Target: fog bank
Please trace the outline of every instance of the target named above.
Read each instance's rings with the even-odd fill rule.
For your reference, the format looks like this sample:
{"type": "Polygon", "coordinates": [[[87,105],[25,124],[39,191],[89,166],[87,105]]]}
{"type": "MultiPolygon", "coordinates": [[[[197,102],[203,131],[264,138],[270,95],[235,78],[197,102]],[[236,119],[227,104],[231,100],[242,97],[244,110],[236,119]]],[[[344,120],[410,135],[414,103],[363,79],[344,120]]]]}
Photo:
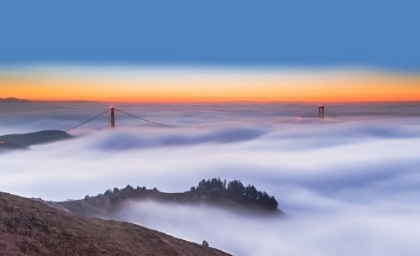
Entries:
{"type": "MultiPolygon", "coordinates": [[[[420,224],[419,210],[420,169],[420,119],[417,104],[339,104],[328,106],[340,117],[320,121],[315,118],[295,120],[295,116],[317,106],[297,103],[247,103],[215,104],[209,103],[193,105],[169,104],[124,105],[118,107],[130,113],[173,126],[169,129],[146,126],[138,128],[119,127],[113,130],[94,131],[87,129],[74,131],[75,140],[35,146],[28,151],[16,151],[0,154],[0,190],[28,197],[41,197],[47,200],[61,200],[82,198],[86,195],[95,195],[113,187],[138,186],[155,187],[164,192],[183,192],[204,178],[240,179],[244,184],[251,184],[275,196],[279,203],[279,208],[289,216],[285,219],[264,219],[238,215],[214,209],[148,203],[128,202],[119,218],[143,225],[189,240],[200,243],[205,240],[215,247],[239,255],[417,255],[419,234],[414,228],[420,224]]],[[[106,109],[108,104],[88,103],[45,104],[28,102],[32,105],[9,105],[1,110],[0,134],[26,132],[47,129],[67,129],[106,109]]]]}

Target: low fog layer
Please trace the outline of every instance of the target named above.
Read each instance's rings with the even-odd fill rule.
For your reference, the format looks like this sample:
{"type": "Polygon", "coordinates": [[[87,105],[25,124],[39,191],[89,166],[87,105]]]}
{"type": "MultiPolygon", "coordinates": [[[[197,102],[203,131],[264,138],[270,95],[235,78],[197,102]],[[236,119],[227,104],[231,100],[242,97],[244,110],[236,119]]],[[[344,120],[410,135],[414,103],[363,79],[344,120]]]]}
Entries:
{"type": "MultiPolygon", "coordinates": [[[[127,112],[173,126],[175,128],[155,128],[147,126],[139,128],[120,128],[100,131],[76,130],[72,133],[78,139],[31,147],[31,151],[18,151],[0,154],[0,190],[28,197],[40,197],[47,200],[61,200],[82,198],[86,195],[95,195],[113,187],[144,186],[167,192],[185,191],[202,179],[216,177],[241,180],[245,184],[251,184],[275,196],[279,203],[279,208],[289,216],[285,219],[262,219],[234,214],[215,209],[133,202],[128,202],[120,218],[196,242],[207,241],[213,246],[238,255],[416,255],[419,250],[420,233],[414,228],[420,224],[420,172],[420,121],[418,104],[389,104],[335,105],[327,106],[341,118],[328,118],[322,122],[312,118],[297,120],[293,118],[317,106],[306,104],[265,104],[238,103],[234,104],[161,105],[155,104],[117,106],[127,112]]],[[[106,109],[108,104],[79,103],[53,104],[47,102],[2,105],[0,134],[36,131],[46,129],[67,129],[106,109]]]]}

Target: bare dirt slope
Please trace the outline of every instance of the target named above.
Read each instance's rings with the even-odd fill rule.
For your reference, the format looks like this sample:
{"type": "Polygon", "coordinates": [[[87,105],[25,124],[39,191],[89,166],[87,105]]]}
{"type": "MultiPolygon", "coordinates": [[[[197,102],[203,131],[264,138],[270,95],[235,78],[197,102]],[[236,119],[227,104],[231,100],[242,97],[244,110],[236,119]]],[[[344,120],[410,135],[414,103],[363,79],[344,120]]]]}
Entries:
{"type": "Polygon", "coordinates": [[[219,250],[179,239],[138,225],[77,215],[60,210],[49,206],[45,203],[0,192],[0,255],[99,255],[176,255],[204,256],[209,255],[230,255],[219,250]]]}

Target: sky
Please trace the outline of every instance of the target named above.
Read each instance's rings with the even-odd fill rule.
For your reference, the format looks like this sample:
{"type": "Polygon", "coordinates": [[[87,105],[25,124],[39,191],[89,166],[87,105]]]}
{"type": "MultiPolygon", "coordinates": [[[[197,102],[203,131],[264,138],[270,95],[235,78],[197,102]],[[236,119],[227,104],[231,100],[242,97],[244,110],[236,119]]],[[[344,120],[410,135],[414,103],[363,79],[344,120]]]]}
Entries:
{"type": "Polygon", "coordinates": [[[417,48],[420,36],[416,32],[419,19],[416,11],[418,6],[417,1],[353,1],[345,3],[334,1],[295,1],[286,3],[275,1],[214,1],[208,2],[186,1],[155,1],[151,2],[125,1],[121,4],[110,1],[81,1],[63,2],[49,1],[35,2],[27,1],[24,5],[14,2],[2,3],[1,27],[3,32],[0,54],[2,64],[51,62],[98,63],[137,63],[147,64],[158,63],[220,65],[285,65],[289,66],[346,65],[363,65],[407,71],[418,71],[420,64],[417,48]]]}
{"type": "Polygon", "coordinates": [[[16,97],[37,100],[92,100],[121,102],[214,101],[235,101],[239,100],[266,101],[420,101],[419,84],[420,54],[417,48],[420,42],[416,26],[420,21],[416,11],[420,5],[415,1],[352,1],[348,3],[333,1],[296,1],[285,3],[274,1],[214,1],[208,2],[186,1],[154,1],[146,3],[135,1],[120,3],[109,1],[73,1],[68,3],[52,1],[33,2],[28,1],[23,4],[15,2],[2,3],[0,53],[0,97],[16,97]]]}
{"type": "Polygon", "coordinates": [[[103,101],[111,104],[117,102],[191,102],[208,101],[212,102],[237,101],[302,101],[319,103],[334,102],[365,101],[420,101],[420,76],[415,74],[405,75],[374,71],[341,69],[316,71],[312,70],[287,70],[275,68],[233,68],[139,67],[92,67],[84,66],[60,67],[44,66],[35,68],[11,68],[7,71],[0,72],[1,92],[3,97],[15,97],[36,100],[45,100],[50,101],[67,100],[103,101]]]}

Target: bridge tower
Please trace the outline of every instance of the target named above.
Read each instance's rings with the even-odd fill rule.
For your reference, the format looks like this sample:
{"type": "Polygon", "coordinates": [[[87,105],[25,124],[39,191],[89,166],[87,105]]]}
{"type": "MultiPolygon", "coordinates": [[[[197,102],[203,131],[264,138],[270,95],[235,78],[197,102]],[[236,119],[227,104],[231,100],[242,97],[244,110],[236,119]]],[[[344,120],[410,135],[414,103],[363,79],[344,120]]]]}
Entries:
{"type": "Polygon", "coordinates": [[[318,110],[318,115],[319,119],[322,119],[323,120],[325,116],[325,108],[326,107],[319,105],[318,110]]]}
{"type": "Polygon", "coordinates": [[[111,113],[110,118],[110,128],[114,128],[115,126],[115,120],[114,107],[112,106],[110,110],[111,110],[110,113],[111,113]]]}

